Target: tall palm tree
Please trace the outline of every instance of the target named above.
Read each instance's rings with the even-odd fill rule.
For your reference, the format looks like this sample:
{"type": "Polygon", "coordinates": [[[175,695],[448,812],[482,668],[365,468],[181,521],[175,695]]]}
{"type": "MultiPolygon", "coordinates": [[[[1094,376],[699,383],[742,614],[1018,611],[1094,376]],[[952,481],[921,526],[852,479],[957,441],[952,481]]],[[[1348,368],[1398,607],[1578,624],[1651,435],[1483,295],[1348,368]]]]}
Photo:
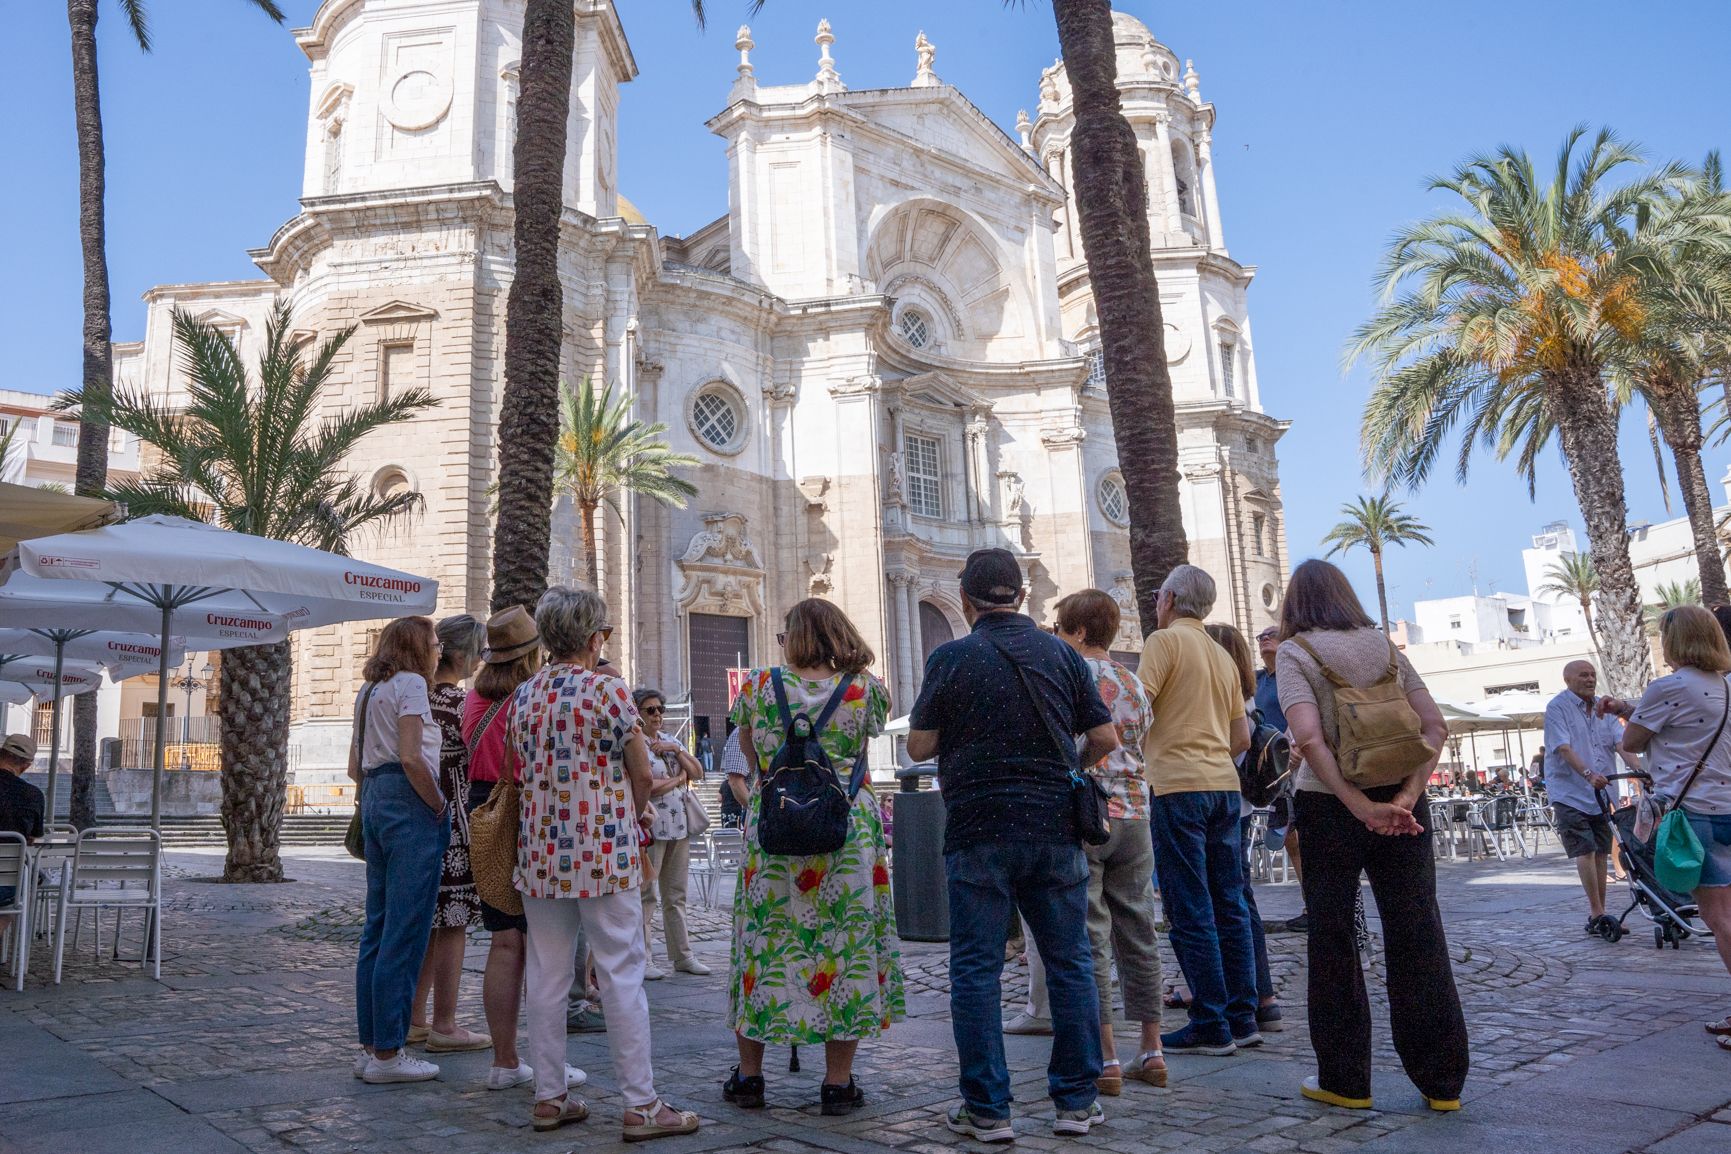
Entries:
{"type": "MultiPolygon", "coordinates": [[[[376,493],[347,467],[350,457],[369,434],[412,418],[436,405],[429,390],[414,388],[373,403],[336,407],[320,420],[321,400],[335,360],[355,329],[332,335],[307,362],[292,341],[290,308],[279,302],[268,324],[255,378],[250,376],[234,345],[219,330],[177,310],[172,323],[188,381],[186,405],[173,409],[146,392],[115,390],[106,398],[76,392],[62,401],[137,436],[160,456],[160,463],[137,481],[108,487],[107,496],[126,503],[130,515],[168,514],[210,521],[232,530],[346,554],[358,531],[398,519],[421,505],[418,492],[376,493]]],[[[220,664],[219,711],[222,753],[222,816],[229,843],[224,879],[237,882],[280,881],[279,835],[287,782],[287,731],[293,665],[289,642],[227,650],[220,664]]]]}
{"type": "Polygon", "coordinates": [[[563,295],[558,266],[575,31],[572,0],[527,0],[523,27],[513,175],[515,266],[507,300],[505,377],[499,427],[498,515],[494,538],[492,607],[495,611],[514,605],[534,606],[547,586],[556,445],[559,434],[559,374],[563,327],[563,295]]]}
{"type": "Polygon", "coordinates": [[[1565,553],[1544,572],[1545,582],[1534,591],[1537,595],[1573,599],[1581,609],[1595,654],[1599,656],[1598,632],[1594,617],[1594,602],[1600,591],[1600,581],[1592,558],[1589,554],[1565,553]]]}
{"type": "Polygon", "coordinates": [[[610,384],[597,395],[591,378],[585,377],[578,389],[565,388],[561,394],[561,418],[554,476],[559,487],[569,492],[581,516],[586,577],[592,586],[600,588],[595,526],[597,512],[604,503],[624,520],[617,502],[620,494],[630,492],[649,497],[664,505],[683,508],[698,488],[669,470],[700,465],[698,458],[672,451],[662,438],[667,430],[666,424],[641,422],[632,416],[635,398],[628,393],[616,399],[610,384]]]}
{"type": "Polygon", "coordinates": [[[1382,627],[1385,634],[1389,631],[1389,618],[1383,567],[1383,553],[1388,546],[1414,543],[1432,547],[1435,541],[1428,535],[1429,527],[1403,511],[1400,503],[1384,495],[1374,497],[1361,497],[1340,507],[1345,518],[1324,536],[1323,541],[1332,544],[1328,557],[1359,546],[1369,552],[1373,561],[1382,627]]]}
{"type": "MultiPolygon", "coordinates": [[[[105,146],[100,104],[96,31],[100,0],[67,0],[79,163],[79,229],[83,268],[82,390],[92,398],[106,396],[112,382],[110,289],[106,261],[105,212],[105,146]]],[[[79,829],[94,825],[94,773],[96,757],[97,703],[94,693],[74,697],[73,765],[70,816],[79,829]]],[[[102,494],[106,481],[109,429],[88,416],[82,419],[77,449],[76,492],[90,497],[102,494]]],[[[141,50],[148,52],[151,46],[146,0],[118,0],[133,37],[141,50]]],[[[246,0],[280,25],[285,17],[273,0],[246,0]]]]}
{"type": "MultiPolygon", "coordinates": [[[[1143,155],[1132,126],[1124,115],[1117,80],[1117,55],[1110,0],[1052,0],[1063,63],[1070,83],[1075,124],[1071,134],[1072,175],[1082,243],[1095,302],[1117,455],[1129,500],[1129,547],[1140,621],[1152,629],[1159,587],[1171,568],[1189,559],[1181,512],[1175,403],[1164,345],[1164,324],[1152,254],[1143,155]]],[[[700,25],[705,17],[703,0],[692,0],[700,25]]]]}
{"type": "Polygon", "coordinates": [[[1656,627],[1659,618],[1671,609],[1686,605],[1699,605],[1702,601],[1702,583],[1696,578],[1689,578],[1681,582],[1673,581],[1660,584],[1655,590],[1656,600],[1648,608],[1648,620],[1656,627]]]}
{"type": "Polygon", "coordinates": [[[1626,540],[1627,505],[1617,445],[1618,412],[1605,374],[1613,345],[1639,332],[1642,292],[1664,269],[1664,240],[1634,226],[1684,180],[1687,170],[1671,164],[1618,184],[1613,181],[1641,155],[1605,129],[1580,150],[1584,128],[1567,136],[1548,179],[1541,178],[1525,152],[1508,147],[1472,158],[1430,187],[1453,192],[1463,203],[1459,211],[1403,228],[1393,238],[1378,276],[1385,297],[1378,311],[1356,331],[1348,358],[1372,357],[1378,378],[1363,415],[1362,436],[1368,472],[1382,480],[1416,486],[1425,481],[1456,425],[1465,420],[1455,471],[1465,477],[1474,448],[1482,444],[1502,460],[1512,455],[1532,491],[1538,456],[1557,436],[1581,510],[1600,587],[1599,637],[1611,691],[1627,697],[1644,688],[1650,666],[1641,617],[1641,600],[1626,540]]]}

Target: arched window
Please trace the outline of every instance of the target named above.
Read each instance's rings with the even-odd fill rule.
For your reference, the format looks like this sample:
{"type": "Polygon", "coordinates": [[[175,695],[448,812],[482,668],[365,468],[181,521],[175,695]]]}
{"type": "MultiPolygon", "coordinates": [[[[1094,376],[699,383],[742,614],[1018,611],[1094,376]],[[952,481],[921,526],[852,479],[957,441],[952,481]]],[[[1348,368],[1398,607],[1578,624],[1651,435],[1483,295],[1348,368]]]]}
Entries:
{"type": "Polygon", "coordinates": [[[917,309],[909,308],[903,310],[898,321],[898,330],[905,341],[914,349],[924,349],[930,342],[932,337],[931,324],[925,313],[917,309]]]}
{"type": "Polygon", "coordinates": [[[1122,527],[1129,526],[1128,497],[1121,475],[1114,471],[1101,478],[1097,491],[1097,499],[1102,514],[1113,524],[1122,527]]]}

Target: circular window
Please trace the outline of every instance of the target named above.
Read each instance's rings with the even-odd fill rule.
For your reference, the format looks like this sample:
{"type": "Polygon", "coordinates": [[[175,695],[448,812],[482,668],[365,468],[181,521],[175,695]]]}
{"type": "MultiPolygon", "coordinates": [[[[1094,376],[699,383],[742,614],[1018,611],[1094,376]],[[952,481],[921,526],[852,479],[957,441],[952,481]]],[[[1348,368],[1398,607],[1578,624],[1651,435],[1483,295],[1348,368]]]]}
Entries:
{"type": "Polygon", "coordinates": [[[932,337],[930,323],[925,314],[916,309],[905,309],[900,316],[898,326],[903,339],[914,348],[923,349],[929,344],[932,337]]]}
{"type": "Polygon", "coordinates": [[[1261,599],[1266,609],[1274,609],[1278,600],[1278,590],[1270,583],[1265,583],[1261,589],[1261,599]]]}
{"type": "Polygon", "coordinates": [[[1128,496],[1121,476],[1112,472],[1102,479],[1098,488],[1098,499],[1101,510],[1108,520],[1124,528],[1129,525],[1128,496]]]}
{"type": "Polygon", "coordinates": [[[382,468],[374,476],[372,486],[375,497],[380,500],[390,500],[401,496],[411,491],[411,485],[406,473],[401,467],[392,465],[382,468]]]}
{"type": "Polygon", "coordinates": [[[701,388],[693,397],[688,416],[691,430],[707,448],[720,453],[734,454],[743,447],[746,418],[744,402],[730,386],[718,382],[701,388]]]}

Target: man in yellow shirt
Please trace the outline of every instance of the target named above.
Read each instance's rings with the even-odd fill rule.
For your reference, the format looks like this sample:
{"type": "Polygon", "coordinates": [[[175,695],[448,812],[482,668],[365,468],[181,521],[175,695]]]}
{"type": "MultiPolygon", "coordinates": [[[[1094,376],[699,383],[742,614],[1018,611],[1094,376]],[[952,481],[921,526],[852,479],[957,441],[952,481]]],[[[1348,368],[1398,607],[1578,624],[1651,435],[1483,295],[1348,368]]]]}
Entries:
{"type": "Polygon", "coordinates": [[[1242,890],[1243,857],[1240,838],[1240,786],[1234,759],[1249,748],[1250,734],[1238,673],[1228,653],[1204,633],[1203,620],[1213,607],[1217,587],[1205,570],[1186,564],[1172,569],[1157,596],[1157,630],[1145,640],[1139,672],[1153,705],[1154,721],[1143,742],[1145,772],[1152,788],[1152,824],[1163,907],[1169,922],[1171,945],[1191,988],[1190,1022],[1162,1036],[1165,1050],[1225,1056],[1263,1041],[1256,1025],[1257,993],[1251,925],[1242,890]]]}

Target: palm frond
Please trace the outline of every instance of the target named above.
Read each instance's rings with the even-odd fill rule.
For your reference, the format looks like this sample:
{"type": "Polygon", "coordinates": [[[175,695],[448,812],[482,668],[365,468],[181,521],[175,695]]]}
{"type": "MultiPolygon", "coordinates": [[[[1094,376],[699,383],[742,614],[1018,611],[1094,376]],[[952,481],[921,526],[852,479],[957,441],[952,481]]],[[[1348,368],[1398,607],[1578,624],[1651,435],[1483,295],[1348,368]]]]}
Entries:
{"type": "Polygon", "coordinates": [[[152,43],[147,10],[143,0],[119,0],[120,7],[137,44],[141,50],[148,53],[152,50],[152,43]]]}

